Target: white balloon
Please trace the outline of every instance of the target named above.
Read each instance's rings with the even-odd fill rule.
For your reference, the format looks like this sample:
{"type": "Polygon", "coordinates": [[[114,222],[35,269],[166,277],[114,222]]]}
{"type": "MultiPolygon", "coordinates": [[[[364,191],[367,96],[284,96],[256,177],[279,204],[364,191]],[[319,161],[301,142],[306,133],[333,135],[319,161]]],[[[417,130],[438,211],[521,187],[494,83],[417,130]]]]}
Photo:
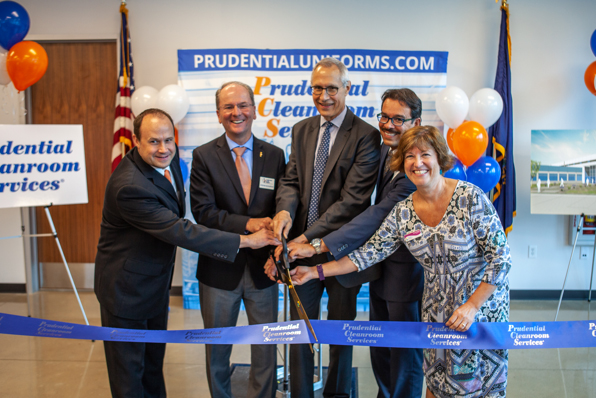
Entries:
{"type": "Polygon", "coordinates": [[[143,112],[144,110],[157,107],[157,101],[159,93],[157,89],[149,86],[143,86],[136,89],[132,95],[131,100],[131,107],[134,114],[136,116],[143,112]]]}
{"type": "Polygon", "coordinates": [[[7,56],[7,52],[0,52],[0,85],[6,85],[10,83],[11,81],[10,76],[8,75],[6,63],[7,56]]]}
{"type": "Polygon", "coordinates": [[[447,125],[453,129],[455,129],[464,121],[469,109],[469,101],[467,96],[463,90],[453,85],[442,90],[438,95],[436,101],[436,111],[441,120],[447,125]]]}
{"type": "Polygon", "coordinates": [[[471,98],[469,111],[470,119],[479,123],[484,127],[487,128],[491,126],[498,120],[502,113],[503,109],[503,101],[501,95],[496,91],[490,88],[483,88],[474,93],[471,98]]]}
{"type": "Polygon", "coordinates": [[[186,92],[184,88],[177,85],[173,84],[165,87],[159,92],[157,107],[167,112],[172,118],[175,124],[182,120],[188,111],[190,106],[189,100],[186,92]]]}

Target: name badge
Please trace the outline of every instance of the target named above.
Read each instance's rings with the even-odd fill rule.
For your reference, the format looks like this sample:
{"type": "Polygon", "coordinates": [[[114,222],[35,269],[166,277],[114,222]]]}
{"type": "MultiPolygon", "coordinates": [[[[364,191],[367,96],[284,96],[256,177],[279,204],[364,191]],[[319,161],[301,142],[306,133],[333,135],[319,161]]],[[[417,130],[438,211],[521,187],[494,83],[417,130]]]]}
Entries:
{"type": "Polygon", "coordinates": [[[275,188],[275,180],[276,179],[272,178],[263,177],[261,175],[260,179],[259,188],[264,189],[270,190],[274,190],[275,188]]]}
{"type": "Polygon", "coordinates": [[[408,242],[412,240],[421,236],[421,231],[419,230],[417,230],[406,234],[404,238],[406,242],[408,242]]]}

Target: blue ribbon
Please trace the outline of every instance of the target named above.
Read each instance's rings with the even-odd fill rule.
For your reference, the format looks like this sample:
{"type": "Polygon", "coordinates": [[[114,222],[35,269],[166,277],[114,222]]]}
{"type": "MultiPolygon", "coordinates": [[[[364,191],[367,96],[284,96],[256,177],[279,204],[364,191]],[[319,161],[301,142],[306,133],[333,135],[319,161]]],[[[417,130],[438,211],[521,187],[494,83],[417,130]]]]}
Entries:
{"type": "Polygon", "coordinates": [[[33,318],[0,313],[0,333],[17,335],[74,339],[154,343],[216,344],[281,344],[308,343],[309,339],[307,329],[304,321],[296,321],[268,324],[223,328],[184,330],[148,330],[126,329],[92,326],[33,318]]]}
{"type": "MultiPolygon", "coordinates": [[[[596,321],[545,322],[479,323],[474,323],[467,332],[454,331],[439,323],[407,322],[328,321],[312,320],[312,324],[320,344],[415,348],[484,349],[527,349],[550,348],[596,347],[596,321]]],[[[139,342],[201,344],[287,344],[314,343],[314,339],[307,330],[304,320],[297,321],[223,328],[184,330],[146,330],[126,329],[92,326],[33,318],[0,313],[0,333],[16,335],[93,340],[139,342]]]]}
{"type": "Polygon", "coordinates": [[[311,321],[319,341],[328,344],[412,348],[478,349],[513,349],[591,347],[596,347],[596,321],[548,322],[506,322],[474,323],[467,332],[458,332],[450,329],[441,323],[409,322],[373,322],[351,321],[311,321]]]}

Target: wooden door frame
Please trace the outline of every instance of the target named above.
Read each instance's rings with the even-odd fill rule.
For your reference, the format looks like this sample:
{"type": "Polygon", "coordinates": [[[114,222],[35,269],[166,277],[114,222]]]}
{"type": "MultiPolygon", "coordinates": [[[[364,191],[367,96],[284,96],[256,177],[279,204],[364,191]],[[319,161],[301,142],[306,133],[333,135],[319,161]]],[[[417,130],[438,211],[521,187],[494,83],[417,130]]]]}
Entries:
{"type": "MultiPolygon", "coordinates": [[[[39,291],[43,285],[43,274],[39,260],[38,244],[37,237],[33,237],[29,239],[25,239],[25,267],[27,268],[26,277],[26,285],[27,293],[31,293],[39,291]]],[[[120,63],[118,55],[119,44],[117,35],[113,38],[54,38],[41,35],[37,35],[30,38],[40,44],[45,44],[94,43],[116,43],[116,49],[117,73],[120,63]]],[[[37,234],[37,216],[36,211],[37,207],[21,208],[22,224],[24,229],[23,233],[32,235],[37,234]]],[[[31,87],[25,90],[25,105],[27,113],[25,124],[33,124],[33,113],[31,87]]],[[[80,275],[77,271],[78,266],[74,268],[70,268],[78,290],[92,290],[94,286],[85,286],[84,282],[85,277],[80,275]]],[[[85,268],[89,268],[89,264],[84,263],[80,263],[85,268]]],[[[79,263],[71,263],[74,265],[79,265],[79,263]]],[[[117,74],[113,77],[117,79],[117,74]]]]}

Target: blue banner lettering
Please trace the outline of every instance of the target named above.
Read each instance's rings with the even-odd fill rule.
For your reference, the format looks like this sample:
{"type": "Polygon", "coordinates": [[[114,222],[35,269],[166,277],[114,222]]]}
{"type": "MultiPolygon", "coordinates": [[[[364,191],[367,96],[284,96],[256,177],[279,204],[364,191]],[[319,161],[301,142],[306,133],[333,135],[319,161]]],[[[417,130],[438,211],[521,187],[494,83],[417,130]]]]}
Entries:
{"type": "Polygon", "coordinates": [[[178,50],[178,60],[179,72],[195,72],[241,70],[262,71],[311,71],[318,61],[326,57],[333,57],[342,61],[350,71],[361,72],[446,73],[448,52],[432,51],[391,51],[346,49],[322,50],[305,49],[299,50],[237,49],[197,49],[195,50],[178,50]]]}

